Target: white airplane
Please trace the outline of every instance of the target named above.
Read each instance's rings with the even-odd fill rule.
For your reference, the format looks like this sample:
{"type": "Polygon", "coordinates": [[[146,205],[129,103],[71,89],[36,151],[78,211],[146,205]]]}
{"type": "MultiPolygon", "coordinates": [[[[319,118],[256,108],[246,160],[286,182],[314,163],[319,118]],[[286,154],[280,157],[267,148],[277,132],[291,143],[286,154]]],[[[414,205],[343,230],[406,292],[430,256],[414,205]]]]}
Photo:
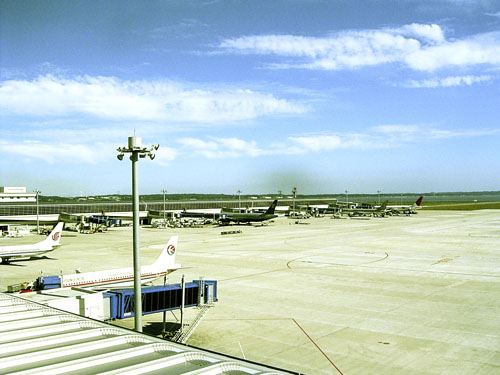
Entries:
{"type": "MultiPolygon", "coordinates": [[[[133,286],[134,282],[134,271],[133,267],[108,270],[82,273],[78,272],[74,274],[62,275],[61,287],[98,287],[111,288],[133,286]]],[[[175,264],[175,257],[177,249],[178,236],[172,236],[164,248],[156,261],[152,265],[141,266],[141,284],[149,283],[182,267],[180,264],[175,264]]]]}
{"type": "Polygon", "coordinates": [[[64,223],[60,221],[54,228],[45,240],[42,241],[35,244],[17,245],[6,246],[0,247],[0,263],[9,263],[11,258],[24,258],[33,256],[45,253],[54,250],[54,247],[59,246],[59,244],[64,223]]]}
{"type": "Polygon", "coordinates": [[[416,209],[417,209],[421,208],[421,204],[424,196],[420,196],[413,205],[391,205],[387,206],[387,209],[393,214],[406,214],[408,215],[416,213],[416,209]]]}

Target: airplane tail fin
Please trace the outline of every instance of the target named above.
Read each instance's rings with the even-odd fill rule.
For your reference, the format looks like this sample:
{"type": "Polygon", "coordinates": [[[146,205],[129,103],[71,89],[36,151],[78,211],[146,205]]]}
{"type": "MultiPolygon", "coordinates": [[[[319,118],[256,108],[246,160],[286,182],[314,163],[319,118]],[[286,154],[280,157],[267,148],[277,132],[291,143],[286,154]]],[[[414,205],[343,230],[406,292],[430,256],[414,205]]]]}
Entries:
{"type": "Polygon", "coordinates": [[[40,244],[48,245],[53,247],[54,246],[59,246],[59,244],[63,227],[64,226],[64,222],[58,222],[58,223],[44,241],[40,242],[40,244]]]}
{"type": "Polygon", "coordinates": [[[276,206],[277,206],[277,200],[274,200],[265,213],[266,214],[274,214],[276,206]]]}
{"type": "Polygon", "coordinates": [[[420,196],[415,203],[414,206],[420,206],[423,199],[423,196],[420,196]]]}
{"type": "Polygon", "coordinates": [[[172,268],[175,264],[175,258],[177,250],[178,236],[172,236],[168,242],[163,249],[162,253],[160,255],[153,265],[155,268],[159,268],[163,270],[167,270],[172,268]]]}
{"type": "Polygon", "coordinates": [[[380,210],[382,211],[386,209],[388,202],[388,200],[387,200],[381,205],[380,210]]]}

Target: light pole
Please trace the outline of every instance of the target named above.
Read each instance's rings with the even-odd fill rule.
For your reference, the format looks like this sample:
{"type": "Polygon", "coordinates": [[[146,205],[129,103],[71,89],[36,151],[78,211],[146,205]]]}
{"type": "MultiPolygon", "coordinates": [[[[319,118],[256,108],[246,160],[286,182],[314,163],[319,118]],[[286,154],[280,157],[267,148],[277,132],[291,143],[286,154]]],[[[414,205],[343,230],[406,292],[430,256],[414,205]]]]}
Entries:
{"type": "Polygon", "coordinates": [[[348,199],[348,192],[350,191],[346,190],[345,189],[346,199],[346,208],[349,208],[348,199]]]}
{"type": "Polygon", "coordinates": [[[36,194],[36,207],[37,225],[37,234],[40,234],[39,225],[39,194],[42,192],[37,189],[34,190],[34,191],[36,194]]]}
{"type": "Polygon", "coordinates": [[[122,161],[125,153],[130,153],[130,159],[132,162],[132,184],[133,206],[133,253],[134,275],[134,306],[135,330],[142,333],[142,303],[141,280],[140,252],[139,241],[139,198],[137,174],[137,163],[139,158],[145,158],[147,155],[152,161],[156,155],[151,151],[159,149],[159,145],[154,145],[150,148],[142,146],[140,137],[128,137],[128,147],[121,147],[117,148],[118,153],[117,158],[122,161]]]}
{"type": "Polygon", "coordinates": [[[239,211],[241,214],[241,190],[238,189],[237,194],[238,192],[239,200],[239,211]]]}
{"type": "Polygon", "coordinates": [[[380,207],[380,196],[381,190],[377,190],[378,196],[378,204],[380,207]]]}
{"type": "Polygon", "coordinates": [[[293,198],[293,212],[295,216],[295,201],[296,197],[297,189],[295,186],[292,190],[293,198]]]}
{"type": "Polygon", "coordinates": [[[166,219],[165,217],[166,213],[166,209],[165,196],[167,192],[167,190],[165,189],[162,190],[163,196],[163,224],[165,227],[166,223],[166,219]]]}

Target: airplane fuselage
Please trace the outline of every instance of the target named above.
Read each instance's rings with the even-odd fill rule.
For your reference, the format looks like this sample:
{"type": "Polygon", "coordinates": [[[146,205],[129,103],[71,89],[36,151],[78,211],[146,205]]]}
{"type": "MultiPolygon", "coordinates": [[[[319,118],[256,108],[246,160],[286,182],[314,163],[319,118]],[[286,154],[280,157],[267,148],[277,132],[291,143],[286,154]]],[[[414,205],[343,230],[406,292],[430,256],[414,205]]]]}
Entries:
{"type": "MultiPolygon", "coordinates": [[[[88,272],[83,273],[79,272],[60,276],[60,287],[100,287],[107,288],[126,287],[134,285],[134,271],[133,267],[127,267],[108,270],[88,272]]],[[[178,238],[178,236],[172,236],[168,243],[166,244],[158,258],[153,264],[142,266],[140,271],[141,279],[141,284],[151,282],[172,272],[180,268],[180,265],[174,263],[178,238]]]]}
{"type": "Polygon", "coordinates": [[[8,263],[11,258],[24,258],[42,254],[53,250],[57,245],[58,247],[63,225],[60,221],[44,241],[33,244],[17,245],[13,245],[0,247],[0,263],[8,263]]]}
{"type": "Polygon", "coordinates": [[[277,200],[274,200],[269,207],[265,212],[249,212],[245,213],[237,212],[229,212],[223,209],[222,210],[218,221],[222,224],[229,224],[230,222],[241,223],[261,222],[275,218],[278,216],[274,214],[277,203],[277,200]]]}
{"type": "Polygon", "coordinates": [[[22,258],[29,257],[46,253],[55,249],[52,247],[38,247],[34,248],[33,245],[18,245],[7,248],[4,247],[0,248],[0,264],[4,259],[7,260],[12,257],[18,258],[22,258]]]}
{"type": "MultiPolygon", "coordinates": [[[[134,283],[134,274],[132,266],[127,268],[124,268],[107,271],[100,271],[62,275],[62,287],[87,287],[91,286],[114,287],[123,287],[132,286],[134,283]]],[[[151,282],[172,272],[172,270],[161,271],[151,266],[143,266],[141,269],[141,284],[151,282]]]]}
{"type": "Polygon", "coordinates": [[[249,213],[222,213],[220,217],[220,221],[223,222],[249,223],[254,222],[260,222],[272,219],[278,216],[273,214],[249,213]]]}

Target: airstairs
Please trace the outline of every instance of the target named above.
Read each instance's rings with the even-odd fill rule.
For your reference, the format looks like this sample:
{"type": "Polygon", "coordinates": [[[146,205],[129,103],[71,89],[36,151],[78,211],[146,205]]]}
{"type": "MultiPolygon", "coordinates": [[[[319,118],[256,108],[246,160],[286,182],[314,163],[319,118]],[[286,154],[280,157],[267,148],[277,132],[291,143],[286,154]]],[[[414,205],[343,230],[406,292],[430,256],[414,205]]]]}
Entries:
{"type": "Polygon", "coordinates": [[[182,326],[176,333],[171,340],[180,343],[186,343],[189,338],[195,330],[202,320],[210,308],[214,306],[213,304],[206,304],[196,308],[197,312],[196,316],[191,323],[187,323],[182,325],[182,326]]]}
{"type": "Polygon", "coordinates": [[[197,312],[193,320],[189,323],[181,323],[181,327],[174,335],[171,340],[179,343],[186,343],[189,338],[207,313],[210,308],[214,306],[214,293],[208,293],[208,285],[205,284],[204,280],[199,280],[200,285],[198,289],[198,304],[196,308],[197,312]]]}

